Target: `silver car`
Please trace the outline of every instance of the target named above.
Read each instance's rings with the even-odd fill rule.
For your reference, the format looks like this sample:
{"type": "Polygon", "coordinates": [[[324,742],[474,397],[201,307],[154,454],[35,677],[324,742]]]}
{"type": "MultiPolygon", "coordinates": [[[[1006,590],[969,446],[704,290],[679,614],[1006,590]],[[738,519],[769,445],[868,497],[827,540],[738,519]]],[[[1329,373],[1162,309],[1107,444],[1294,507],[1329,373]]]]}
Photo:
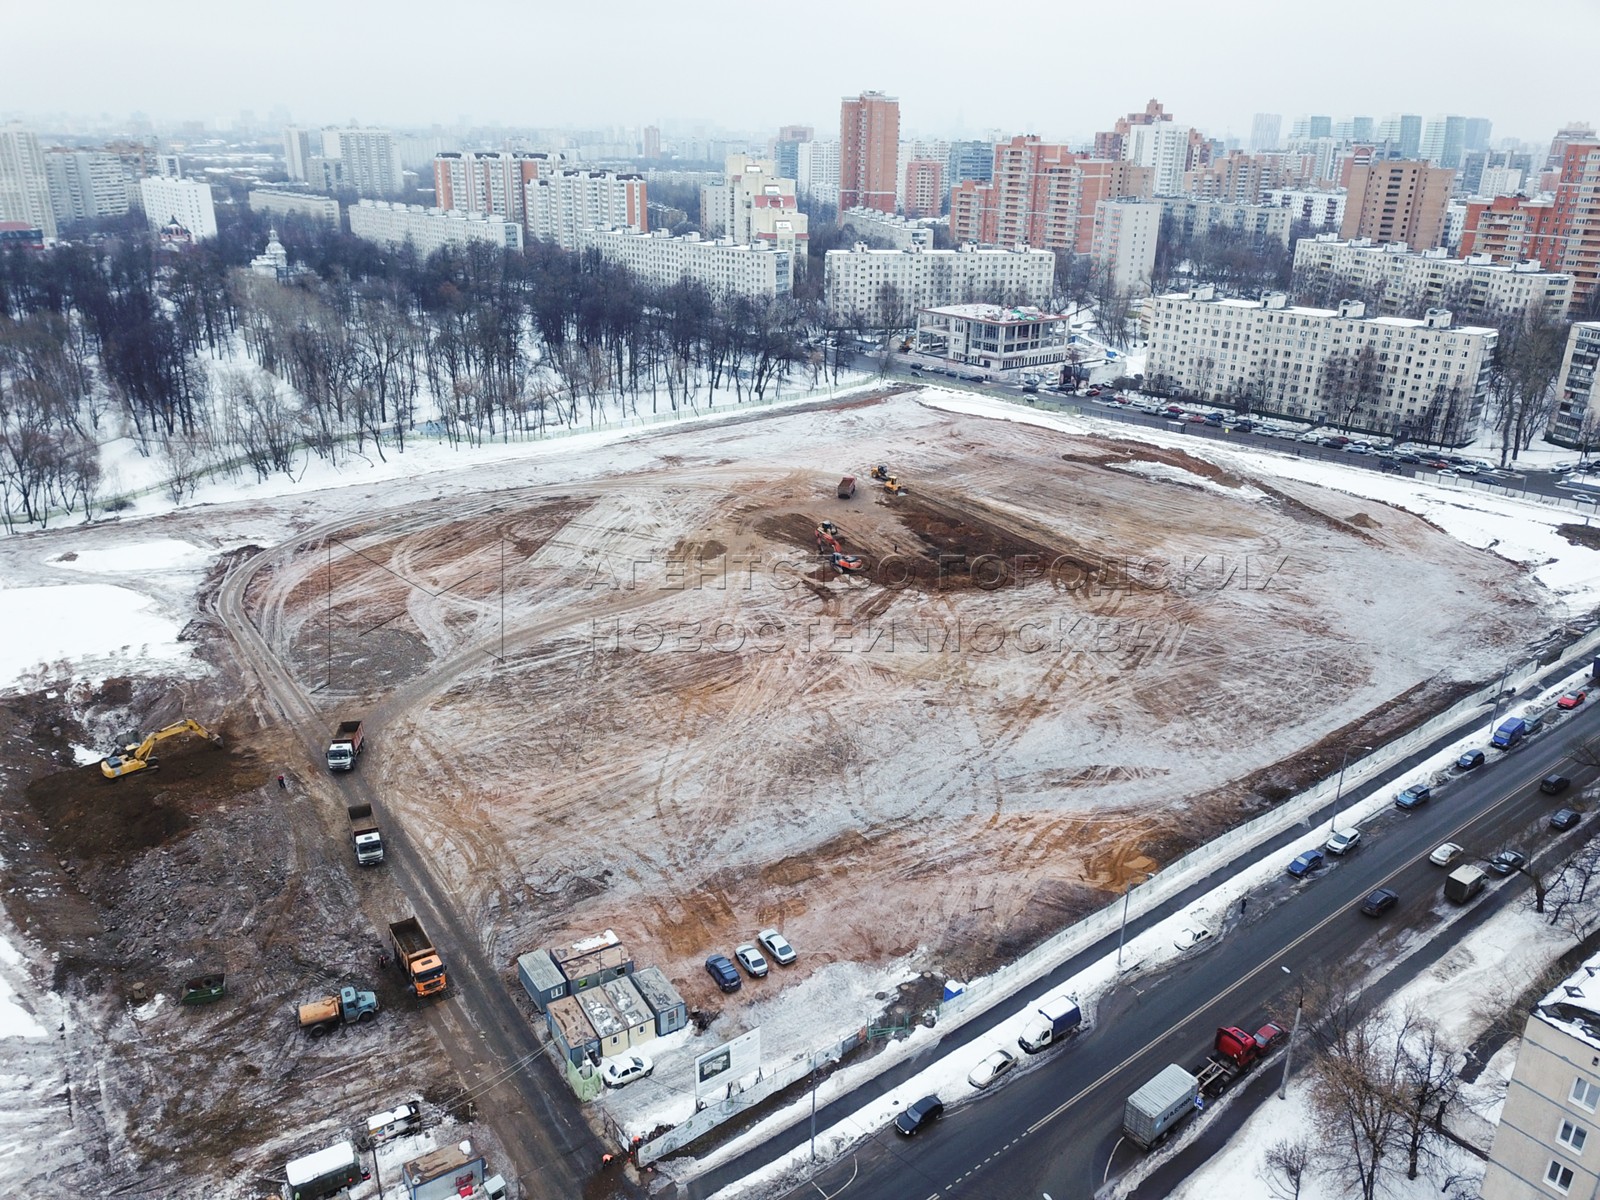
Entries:
{"type": "Polygon", "coordinates": [[[793,965],[797,957],[796,951],[779,931],[769,927],[759,932],[757,940],[774,962],[781,966],[793,965]]]}
{"type": "Polygon", "coordinates": [[[981,1089],[989,1086],[1017,1065],[1017,1058],[1005,1050],[998,1050],[986,1056],[969,1074],[968,1081],[971,1086],[981,1089]]]}

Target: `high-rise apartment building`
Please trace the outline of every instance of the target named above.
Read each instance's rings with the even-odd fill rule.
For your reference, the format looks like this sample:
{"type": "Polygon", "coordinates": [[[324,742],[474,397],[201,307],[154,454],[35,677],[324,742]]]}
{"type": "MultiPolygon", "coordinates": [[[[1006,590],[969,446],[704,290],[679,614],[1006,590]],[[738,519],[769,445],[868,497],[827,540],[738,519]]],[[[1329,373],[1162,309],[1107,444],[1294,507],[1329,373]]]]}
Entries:
{"type": "Polygon", "coordinates": [[[1564,160],[1567,146],[1576,143],[1593,143],[1600,139],[1594,127],[1586,122],[1574,122],[1559,129],[1553,138],[1547,155],[1543,165],[1545,170],[1559,170],[1564,160]]]}
{"type": "Polygon", "coordinates": [[[625,229],[640,233],[648,232],[646,182],[639,174],[585,169],[560,169],[529,181],[525,194],[527,235],[554,243],[574,253],[583,248],[583,233],[595,230],[625,229]]]}
{"type": "Polygon", "coordinates": [[[322,143],[320,132],[297,127],[290,127],[283,130],[286,170],[289,180],[304,181],[311,179],[309,163],[312,157],[322,157],[322,143]]]}
{"type": "Polygon", "coordinates": [[[342,162],[345,182],[363,197],[383,197],[399,194],[403,188],[402,169],[392,131],[378,128],[342,128],[334,131],[337,154],[324,156],[337,158],[342,162]]]}
{"type": "Polygon", "coordinates": [[[1283,117],[1279,114],[1258,113],[1253,115],[1250,145],[1252,151],[1272,150],[1280,148],[1280,142],[1283,117]]]}
{"type": "Polygon", "coordinates": [[[799,144],[796,149],[797,172],[795,176],[799,193],[816,202],[837,205],[840,197],[840,164],[841,144],[836,141],[811,141],[799,144]]]}
{"type": "Polygon", "coordinates": [[[47,239],[55,239],[58,231],[44,158],[35,135],[17,123],[0,127],[0,221],[19,222],[41,229],[47,239]]]}
{"type": "Polygon", "coordinates": [[[1115,290],[1123,295],[1138,295],[1148,292],[1155,262],[1157,243],[1164,209],[1160,202],[1124,198],[1099,201],[1095,210],[1091,254],[1096,264],[1106,271],[1115,290]]]}
{"type": "Polygon", "coordinates": [[[1479,117],[1466,119],[1464,134],[1464,151],[1488,150],[1492,132],[1492,121],[1486,118],[1479,117]]]}
{"type": "Polygon", "coordinates": [[[173,225],[180,226],[195,242],[217,236],[217,229],[211,185],[199,181],[153,175],[140,181],[140,190],[147,223],[152,230],[160,232],[173,225]]]}
{"type": "Polygon", "coordinates": [[[1538,260],[1545,268],[1571,274],[1574,279],[1574,304],[1584,304],[1600,285],[1600,142],[1574,142],[1566,145],[1557,184],[1552,195],[1539,197],[1503,196],[1487,202],[1469,202],[1460,251],[1488,254],[1497,261],[1538,260]]]}
{"type": "Polygon", "coordinates": [[[52,205],[58,225],[124,214],[129,211],[128,179],[122,163],[117,156],[100,151],[53,149],[43,154],[52,205]]]}
{"type": "Polygon", "coordinates": [[[787,125],[781,127],[773,144],[773,157],[774,169],[779,176],[800,181],[800,146],[814,140],[814,131],[810,126],[787,125]]]}
{"type": "Polygon", "coordinates": [[[945,193],[943,182],[944,162],[938,159],[913,158],[906,163],[903,209],[906,217],[911,219],[934,218],[941,215],[945,193]]]}
{"type": "Polygon", "coordinates": [[[1194,148],[1200,137],[1191,127],[1177,125],[1169,120],[1157,123],[1131,126],[1123,138],[1122,159],[1151,170],[1151,185],[1155,195],[1180,195],[1183,191],[1183,176],[1195,161],[1194,148]]]}
{"type": "Polygon", "coordinates": [[[641,139],[641,157],[647,160],[657,160],[661,158],[661,132],[659,127],[651,125],[643,128],[641,139]]]}
{"type": "Polygon", "coordinates": [[[447,152],[435,154],[432,165],[436,206],[442,210],[489,215],[527,225],[526,194],[529,185],[560,162],[559,155],[554,161],[549,154],[534,152],[447,152]]]}
{"type": "MultiPolygon", "coordinates": [[[[776,174],[773,162],[734,154],[727,158],[723,183],[702,187],[701,218],[702,231],[714,238],[725,238],[737,245],[757,245],[784,251],[790,268],[804,272],[809,249],[808,216],[797,208],[797,181],[776,174]]],[[[785,290],[792,288],[792,277],[785,283],[785,290]]]]}
{"type": "Polygon", "coordinates": [[[1564,446],[1592,449],[1600,442],[1600,393],[1595,388],[1597,364],[1600,360],[1600,322],[1577,322],[1571,327],[1556,388],[1557,402],[1547,426],[1546,438],[1564,446]]]}
{"type": "Polygon", "coordinates": [[[1401,242],[1416,250],[1431,249],[1442,243],[1445,212],[1454,178],[1454,171],[1419,161],[1384,161],[1353,167],[1341,234],[1343,239],[1365,238],[1378,243],[1401,242]]]}
{"type": "Polygon", "coordinates": [[[872,91],[841,101],[839,171],[839,206],[841,210],[860,206],[891,213],[895,210],[899,141],[899,107],[897,99],[872,91]]]}
{"type": "Polygon", "coordinates": [[[946,177],[947,188],[952,191],[962,183],[970,180],[982,183],[986,183],[992,180],[994,157],[994,144],[986,141],[965,140],[951,142],[946,177]]]}

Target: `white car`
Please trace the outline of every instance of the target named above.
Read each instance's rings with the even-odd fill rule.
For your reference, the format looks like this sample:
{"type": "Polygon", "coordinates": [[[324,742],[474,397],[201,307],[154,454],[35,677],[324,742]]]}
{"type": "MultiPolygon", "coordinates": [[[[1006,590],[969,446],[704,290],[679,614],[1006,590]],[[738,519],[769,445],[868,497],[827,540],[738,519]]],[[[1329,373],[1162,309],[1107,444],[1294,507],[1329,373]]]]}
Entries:
{"type": "Polygon", "coordinates": [[[768,928],[759,932],[757,940],[770,956],[773,961],[782,966],[790,965],[796,961],[797,954],[793,947],[777,929],[768,928]]]}
{"type": "Polygon", "coordinates": [[[1203,927],[1183,928],[1174,940],[1175,948],[1182,951],[1191,949],[1209,940],[1211,936],[1210,931],[1203,927]]]}
{"type": "Polygon", "coordinates": [[[1331,854],[1343,856],[1353,850],[1360,844],[1361,834],[1359,830],[1353,827],[1336,832],[1327,841],[1324,848],[1331,854]]]}
{"type": "Polygon", "coordinates": [[[735,951],[735,958],[753,978],[760,978],[766,976],[769,970],[769,966],[765,958],[755,944],[747,943],[737,947],[735,951]]]}
{"type": "Polygon", "coordinates": [[[612,1087],[621,1087],[638,1079],[647,1077],[652,1074],[654,1069],[652,1060],[645,1056],[634,1054],[604,1060],[601,1069],[601,1075],[604,1085],[612,1087]]]}
{"type": "Polygon", "coordinates": [[[1451,841],[1441,845],[1430,854],[1429,860],[1432,864],[1440,866],[1447,866],[1460,856],[1463,850],[1462,846],[1451,841]]]}
{"type": "Polygon", "coordinates": [[[1005,1050],[997,1050],[984,1058],[969,1074],[968,1081],[971,1086],[981,1089],[989,1086],[1017,1065],[1017,1058],[1005,1050]]]}

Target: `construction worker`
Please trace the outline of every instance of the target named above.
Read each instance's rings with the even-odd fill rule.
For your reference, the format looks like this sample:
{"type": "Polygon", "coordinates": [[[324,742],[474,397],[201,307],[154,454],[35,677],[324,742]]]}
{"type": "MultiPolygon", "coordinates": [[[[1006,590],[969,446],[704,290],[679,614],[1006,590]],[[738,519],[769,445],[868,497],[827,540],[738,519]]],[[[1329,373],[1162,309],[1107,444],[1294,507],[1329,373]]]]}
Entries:
{"type": "Polygon", "coordinates": [[[286,778],[284,774],[280,773],[277,777],[277,783],[280,791],[286,791],[287,789],[286,778]]]}

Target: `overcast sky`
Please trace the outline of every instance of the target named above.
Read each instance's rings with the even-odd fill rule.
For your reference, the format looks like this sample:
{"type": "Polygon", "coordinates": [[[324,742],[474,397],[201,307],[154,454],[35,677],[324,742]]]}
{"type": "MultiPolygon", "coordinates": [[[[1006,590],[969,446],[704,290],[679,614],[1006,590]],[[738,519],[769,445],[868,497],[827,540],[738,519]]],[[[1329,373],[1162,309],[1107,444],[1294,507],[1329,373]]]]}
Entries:
{"type": "Polygon", "coordinates": [[[1326,0],[1154,0],[1144,3],[834,0],[681,4],[652,0],[382,0],[282,0],[256,8],[191,0],[147,4],[90,0],[64,5],[19,3],[6,6],[0,114],[146,112],[158,121],[185,118],[230,122],[246,108],[263,121],[281,104],[298,123],[361,122],[402,126],[497,122],[514,126],[676,125],[699,121],[731,129],[767,131],[782,123],[808,124],[836,137],[839,97],[871,88],[900,97],[903,132],[928,136],[1026,132],[1077,139],[1158,97],[1177,118],[1212,135],[1248,137],[1253,112],[1306,115],[1458,114],[1491,118],[1495,134],[1544,141],[1568,119],[1600,120],[1595,48],[1600,42],[1600,0],[1455,0],[1326,0]]]}

